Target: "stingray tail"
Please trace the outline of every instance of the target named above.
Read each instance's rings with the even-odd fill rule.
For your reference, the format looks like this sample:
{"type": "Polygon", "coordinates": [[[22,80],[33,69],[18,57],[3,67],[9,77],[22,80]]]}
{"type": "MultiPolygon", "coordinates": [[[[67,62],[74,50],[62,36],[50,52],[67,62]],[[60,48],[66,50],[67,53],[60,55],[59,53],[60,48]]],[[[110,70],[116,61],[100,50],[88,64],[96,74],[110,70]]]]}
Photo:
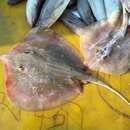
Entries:
{"type": "Polygon", "coordinates": [[[112,105],[111,103],[106,100],[108,99],[105,99],[105,98],[101,92],[99,88],[97,88],[98,93],[101,98],[106,105],[112,110],[118,114],[128,119],[130,119],[130,115],[125,112],[124,112],[121,110],[119,110],[112,105]]]}
{"type": "Polygon", "coordinates": [[[107,89],[119,97],[130,106],[130,102],[129,99],[122,94],[117,90],[109,85],[103,81],[99,79],[98,79],[95,77],[88,75],[90,76],[84,77],[87,78],[83,81],[84,83],[87,82],[93,83],[101,86],[102,87],[106,88],[107,89]]]}

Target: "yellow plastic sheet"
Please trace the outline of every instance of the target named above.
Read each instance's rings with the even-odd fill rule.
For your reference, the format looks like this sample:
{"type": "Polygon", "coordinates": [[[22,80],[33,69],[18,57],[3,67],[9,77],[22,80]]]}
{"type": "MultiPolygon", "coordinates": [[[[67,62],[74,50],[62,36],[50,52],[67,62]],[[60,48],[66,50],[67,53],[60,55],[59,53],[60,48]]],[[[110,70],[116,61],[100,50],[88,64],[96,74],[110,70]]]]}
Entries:
{"type": "MultiPolygon", "coordinates": [[[[28,112],[20,110],[16,108],[9,102],[5,93],[5,88],[4,77],[3,66],[0,62],[0,130],[130,130],[130,117],[128,116],[130,113],[130,106],[121,101],[118,97],[112,94],[111,92],[96,85],[90,84],[86,85],[84,91],[74,100],[64,105],[51,110],[36,112],[28,112]],[[120,111],[129,114],[127,115],[120,113],[120,111]],[[99,89],[103,97],[103,99],[99,93],[99,89]],[[104,97],[107,102],[103,100],[104,97]],[[112,105],[114,108],[116,109],[112,109],[112,105]]],[[[0,53],[5,53],[17,43],[18,44],[21,38],[31,29],[26,22],[25,11],[25,4],[24,2],[16,6],[8,6],[4,0],[0,0],[0,53]]],[[[120,76],[116,76],[101,74],[98,73],[97,75],[103,78],[107,82],[117,89],[130,99],[130,73],[120,76]]],[[[66,28],[60,23],[58,23],[53,26],[53,29],[61,35],[71,43],[79,50],[79,37],[73,34],[66,28]]]]}

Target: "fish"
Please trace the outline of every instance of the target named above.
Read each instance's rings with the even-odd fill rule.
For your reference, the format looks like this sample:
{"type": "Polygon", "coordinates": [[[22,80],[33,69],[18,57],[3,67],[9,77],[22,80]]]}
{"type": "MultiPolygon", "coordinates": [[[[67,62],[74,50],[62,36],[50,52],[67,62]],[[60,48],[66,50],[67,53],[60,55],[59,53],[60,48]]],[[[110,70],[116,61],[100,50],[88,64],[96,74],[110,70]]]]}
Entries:
{"type": "Polygon", "coordinates": [[[26,13],[27,21],[31,27],[34,27],[37,21],[40,14],[41,9],[45,1],[46,0],[28,0],[26,4],[26,13]]]}
{"type": "Polygon", "coordinates": [[[70,1],[71,0],[52,0],[54,1],[50,0],[28,0],[27,3],[26,8],[26,12],[27,20],[29,24],[31,27],[42,26],[42,28],[48,28],[56,22],[57,20],[61,15],[68,5],[70,1]]]}
{"type": "Polygon", "coordinates": [[[107,16],[106,15],[105,7],[104,2],[104,0],[88,0],[88,2],[96,19],[98,21],[106,19],[107,16]]]}
{"type": "Polygon", "coordinates": [[[126,97],[121,94],[117,90],[113,88],[102,80],[92,75],[88,69],[82,64],[82,59],[75,48],[69,44],[66,40],[61,37],[55,32],[50,29],[43,30],[36,28],[28,33],[21,42],[22,43],[15,46],[17,47],[12,48],[8,54],[3,54],[0,58],[4,65],[5,71],[5,79],[6,91],[8,96],[10,100],[15,106],[27,111],[34,111],[50,109],[64,104],[72,100],[82,93],[84,89],[83,85],[89,82],[99,85],[104,88],[108,89],[116,95],[120,97],[123,101],[130,105],[130,104],[126,97]]]}
{"type": "Polygon", "coordinates": [[[95,18],[89,5],[88,0],[78,0],[77,7],[78,10],[80,15],[81,15],[81,17],[86,24],[87,25],[91,24],[91,23],[95,22],[95,18]]]}
{"type": "Polygon", "coordinates": [[[45,2],[41,10],[41,11],[40,15],[36,24],[36,26],[41,26],[43,28],[49,28],[52,24],[56,22],[58,18],[62,15],[63,11],[65,10],[68,5],[70,1],[71,0],[57,0],[59,1],[55,0],[51,1],[53,0],[49,0],[45,1],[45,2]]]}
{"type": "Polygon", "coordinates": [[[70,8],[77,4],[77,0],[70,0],[68,7],[70,8]]]}
{"type": "Polygon", "coordinates": [[[78,11],[74,6],[72,9],[66,9],[64,13],[63,14],[60,19],[61,19],[61,20],[64,24],[65,25],[70,28],[73,32],[79,35],[80,35],[81,32],[79,31],[82,31],[85,26],[86,29],[86,24],[81,17],[81,16],[78,11]]]}
{"type": "Polygon", "coordinates": [[[110,37],[109,36],[106,40],[106,43],[102,43],[106,45],[101,47],[100,46],[100,50],[99,48],[96,54],[96,56],[98,59],[100,61],[109,56],[112,51],[114,46],[116,45],[114,44],[119,44],[119,43],[118,41],[123,38],[125,37],[126,32],[128,24],[129,17],[128,16],[126,5],[124,4],[127,4],[122,2],[123,14],[122,22],[120,26],[121,27],[119,27],[113,31],[113,32],[110,37]]]}
{"type": "MultiPolygon", "coordinates": [[[[124,7],[126,3],[124,2],[121,4],[124,5],[123,8],[123,21],[121,27],[117,30],[116,30],[115,34],[111,34],[113,35],[106,40],[107,42],[105,46],[104,47],[100,47],[100,50],[98,46],[98,48],[97,55],[96,53],[96,58],[100,61],[104,58],[110,55],[110,54],[115,43],[117,43],[117,39],[118,40],[123,37],[124,37],[128,23],[128,16],[126,12],[125,7],[124,7]]],[[[107,16],[110,20],[114,19],[115,16],[116,18],[119,14],[121,9],[120,6],[120,4],[121,6],[120,1],[114,0],[110,2],[109,0],[104,0],[104,5],[106,10],[103,11],[106,12],[107,16]],[[110,18],[111,16],[112,18],[112,19],[110,18]]],[[[93,1],[91,1],[90,2],[91,8],[93,8],[93,1]]],[[[100,1],[99,5],[103,4],[103,1],[100,1]]],[[[85,2],[84,4],[82,0],[81,2],[79,1],[81,4],[82,2],[84,6],[85,4],[85,2]]],[[[95,6],[99,6],[97,5],[99,4],[95,3],[95,6]]],[[[93,13],[96,9],[98,8],[94,8],[93,13]]],[[[104,13],[101,13],[99,10],[100,14],[101,15],[104,13]]],[[[81,10],[83,10],[83,5],[82,8],[81,10]]],[[[97,17],[99,14],[96,14],[97,17]]],[[[94,3],[95,2],[96,2],[95,0],[94,3]]],[[[80,5],[79,6],[80,8],[80,5]]]]}
{"type": "Polygon", "coordinates": [[[129,53],[130,47],[129,42],[129,33],[127,30],[127,25],[128,19],[126,11],[124,9],[124,15],[122,18],[122,12],[119,13],[119,8],[115,8],[117,9],[116,13],[109,15],[109,16],[106,20],[102,20],[94,23],[90,25],[86,26],[84,24],[80,19],[77,19],[78,22],[68,19],[70,14],[71,13],[65,13],[62,17],[63,21],[67,27],[69,27],[72,31],[80,36],[80,48],[83,53],[84,57],[84,65],[88,67],[91,70],[98,71],[111,74],[123,74],[129,71],[129,66],[130,68],[129,61],[129,53]],[[108,49],[108,48],[111,49],[107,52],[112,52],[107,56],[103,58],[101,59],[103,60],[97,60],[104,56],[104,55],[103,51],[108,49]],[[114,47],[108,46],[112,44],[108,44],[113,38],[114,47]],[[107,49],[105,49],[105,48],[107,44],[107,49]],[[99,54],[101,55],[96,55],[99,54]]]}
{"type": "Polygon", "coordinates": [[[107,18],[111,17],[112,14],[113,16],[117,14],[118,14],[118,11],[120,13],[121,8],[122,8],[120,0],[110,0],[112,1],[108,0],[104,0],[105,10],[107,18]]]}
{"type": "Polygon", "coordinates": [[[9,0],[6,2],[10,5],[14,5],[20,3],[21,1],[25,1],[23,0],[9,0]]]}

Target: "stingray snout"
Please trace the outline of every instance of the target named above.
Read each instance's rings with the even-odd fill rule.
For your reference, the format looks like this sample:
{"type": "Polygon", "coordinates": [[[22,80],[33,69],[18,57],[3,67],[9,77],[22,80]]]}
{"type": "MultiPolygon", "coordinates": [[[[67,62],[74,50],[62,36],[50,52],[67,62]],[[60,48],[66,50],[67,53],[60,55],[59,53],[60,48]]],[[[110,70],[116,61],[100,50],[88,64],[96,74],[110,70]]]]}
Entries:
{"type": "Polygon", "coordinates": [[[10,56],[6,54],[1,54],[0,57],[0,61],[4,63],[8,63],[9,59],[10,56]]]}

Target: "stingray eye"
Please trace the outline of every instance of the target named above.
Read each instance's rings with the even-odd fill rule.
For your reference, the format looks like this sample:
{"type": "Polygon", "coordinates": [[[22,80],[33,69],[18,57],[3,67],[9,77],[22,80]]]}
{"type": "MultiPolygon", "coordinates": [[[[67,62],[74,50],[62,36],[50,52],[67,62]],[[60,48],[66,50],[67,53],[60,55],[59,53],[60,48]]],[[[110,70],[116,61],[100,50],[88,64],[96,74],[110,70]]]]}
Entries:
{"type": "Polygon", "coordinates": [[[35,53],[31,50],[27,50],[23,52],[26,54],[31,54],[35,53]]]}
{"type": "Polygon", "coordinates": [[[18,67],[18,70],[23,73],[26,73],[27,71],[27,70],[24,65],[20,64],[18,67]]]}
{"type": "Polygon", "coordinates": [[[96,50],[96,54],[97,53],[100,51],[98,47],[96,50]]]}

